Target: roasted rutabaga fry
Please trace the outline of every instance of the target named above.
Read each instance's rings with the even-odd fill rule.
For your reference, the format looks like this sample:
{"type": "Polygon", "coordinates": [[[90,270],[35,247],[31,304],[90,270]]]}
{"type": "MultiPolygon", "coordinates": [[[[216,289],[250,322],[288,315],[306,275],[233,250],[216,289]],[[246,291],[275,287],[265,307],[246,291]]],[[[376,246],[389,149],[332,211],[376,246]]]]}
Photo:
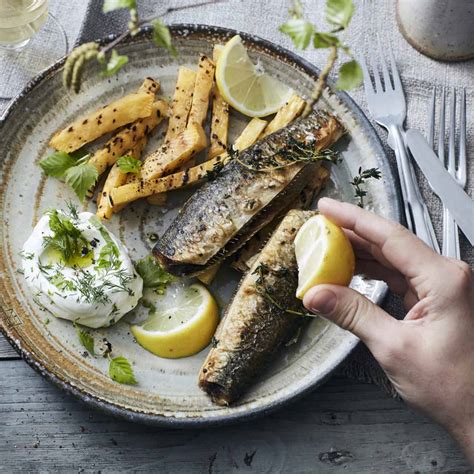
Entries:
{"type": "Polygon", "coordinates": [[[86,144],[118,128],[142,118],[147,117],[151,114],[154,100],[154,95],[147,91],[139,91],[141,92],[132,93],[125,96],[84,117],[78,119],[64,129],[54,134],[49,143],[51,147],[61,151],[72,152],[80,148],[86,144]]]}
{"type": "Polygon", "coordinates": [[[219,270],[222,264],[218,263],[212,266],[211,266],[207,269],[198,275],[197,276],[198,279],[203,283],[207,285],[211,284],[215,276],[219,270]]]}
{"type": "Polygon", "coordinates": [[[314,212],[293,210],[285,217],[260,254],[258,259],[242,280],[234,297],[228,306],[215,335],[215,345],[210,351],[199,373],[199,387],[210,396],[213,402],[219,405],[229,405],[245,392],[255,377],[271,360],[283,344],[289,339],[301,321],[302,304],[295,297],[298,280],[298,271],[294,248],[294,239],[299,229],[314,212]]]}
{"type": "Polygon", "coordinates": [[[96,151],[90,159],[90,163],[96,167],[100,175],[110,166],[114,164],[116,160],[128,150],[134,147],[143,137],[148,135],[167,115],[168,111],[168,104],[163,100],[157,100],[152,104],[151,113],[148,117],[136,121],[128,125],[117,133],[106,143],[104,147],[96,151]]]}
{"type": "MultiPolygon", "coordinates": [[[[197,183],[206,177],[215,170],[219,168],[229,159],[229,155],[225,153],[211,160],[186,170],[166,176],[162,178],[131,183],[112,190],[112,197],[114,202],[122,204],[134,201],[138,199],[180,188],[197,183]]],[[[258,138],[266,126],[267,122],[258,118],[253,118],[247,125],[235,142],[234,147],[237,150],[242,150],[252,145],[258,138]]]]}
{"type": "MultiPolygon", "coordinates": [[[[98,196],[98,202],[97,215],[101,220],[106,219],[110,219],[113,213],[118,211],[117,206],[114,206],[110,198],[110,191],[113,189],[126,183],[128,178],[129,174],[122,172],[116,162],[110,170],[101,192],[98,196]]],[[[133,147],[124,154],[131,156],[136,159],[140,159],[142,153],[147,143],[147,137],[143,136],[133,147]]]]}
{"type": "Polygon", "coordinates": [[[147,77],[142,84],[138,90],[139,93],[144,92],[151,94],[154,98],[159,89],[160,89],[160,85],[159,81],[157,81],[150,77],[147,77]]]}
{"type": "Polygon", "coordinates": [[[199,60],[191,108],[188,119],[188,126],[194,123],[196,123],[203,126],[207,115],[211,90],[212,88],[214,78],[215,66],[213,62],[207,56],[202,55],[199,60]]]}
{"type": "Polygon", "coordinates": [[[191,108],[193,97],[193,93],[196,80],[196,72],[186,67],[180,67],[179,70],[175,90],[170,109],[170,115],[168,129],[165,138],[165,142],[170,140],[182,132],[186,127],[189,113],[191,108]]]}
{"type": "Polygon", "coordinates": [[[175,170],[185,163],[187,159],[205,148],[207,144],[207,139],[204,130],[201,125],[194,123],[190,125],[181,133],[168,142],[164,144],[155,152],[147,156],[142,167],[142,180],[146,181],[155,179],[175,170]]]}
{"type": "Polygon", "coordinates": [[[263,138],[268,135],[286,126],[294,120],[301,114],[305,107],[305,102],[302,98],[295,94],[294,94],[284,106],[280,108],[275,116],[272,120],[268,125],[260,138],[263,138]]]}
{"type": "MultiPolygon", "coordinates": [[[[211,159],[220,154],[226,151],[228,134],[229,114],[229,106],[220,93],[216,83],[214,83],[212,95],[212,110],[210,136],[210,145],[208,153],[208,159],[211,159]]],[[[222,48],[220,45],[219,45],[215,45],[213,53],[213,59],[216,64],[222,48]]]]}

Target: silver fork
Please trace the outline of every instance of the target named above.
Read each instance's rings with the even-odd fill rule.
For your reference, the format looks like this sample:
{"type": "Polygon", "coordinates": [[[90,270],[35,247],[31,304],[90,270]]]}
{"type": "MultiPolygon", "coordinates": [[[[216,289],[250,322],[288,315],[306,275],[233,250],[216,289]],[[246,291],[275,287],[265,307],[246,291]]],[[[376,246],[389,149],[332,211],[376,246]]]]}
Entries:
{"type": "Polygon", "coordinates": [[[385,128],[388,132],[388,144],[394,149],[395,153],[403,200],[404,210],[408,228],[417,235],[432,248],[439,253],[439,247],[427,208],[422,198],[411,162],[403,139],[403,126],[406,116],[406,103],[402,85],[391,48],[387,48],[391,66],[391,75],[383,54],[380,41],[378,41],[379,57],[377,61],[374,51],[370,50],[370,59],[374,80],[373,84],[364,58],[359,58],[364,77],[364,84],[369,110],[377,123],[385,128]],[[382,77],[379,70],[379,65],[383,76],[384,88],[382,84],[382,77]]]}
{"type": "MultiPolygon", "coordinates": [[[[445,149],[444,144],[446,128],[445,127],[446,91],[444,86],[441,93],[440,110],[439,114],[438,151],[438,156],[443,165],[447,167],[448,171],[457,181],[463,189],[466,185],[467,176],[466,151],[466,112],[465,89],[462,90],[460,102],[460,126],[458,150],[458,158],[456,163],[456,148],[455,144],[456,122],[456,90],[453,88],[451,92],[450,111],[450,121],[448,131],[448,152],[447,163],[445,157],[445,149]]],[[[459,234],[457,225],[448,209],[443,206],[443,232],[442,255],[455,258],[460,259],[459,234]]],[[[435,125],[436,119],[435,115],[436,109],[436,87],[434,87],[432,93],[431,108],[431,118],[428,133],[428,142],[434,150],[435,125]]]]}

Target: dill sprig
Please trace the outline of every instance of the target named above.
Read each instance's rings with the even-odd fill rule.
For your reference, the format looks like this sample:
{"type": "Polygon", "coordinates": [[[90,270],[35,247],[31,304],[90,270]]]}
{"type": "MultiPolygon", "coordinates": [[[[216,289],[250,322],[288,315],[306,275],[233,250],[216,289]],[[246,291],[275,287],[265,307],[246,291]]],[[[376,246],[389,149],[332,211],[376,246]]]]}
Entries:
{"type": "Polygon", "coordinates": [[[367,194],[367,191],[362,187],[368,179],[379,179],[383,176],[378,168],[373,168],[362,170],[362,167],[359,166],[358,175],[354,177],[350,184],[354,186],[355,196],[358,200],[358,206],[362,208],[364,207],[364,198],[367,194]]]}
{"type": "Polygon", "coordinates": [[[266,285],[266,277],[271,274],[278,278],[289,278],[290,270],[284,267],[274,269],[264,263],[260,263],[253,272],[253,274],[257,275],[256,284],[257,292],[265,299],[278,309],[283,312],[294,315],[305,317],[316,317],[311,313],[294,310],[285,307],[276,300],[272,288],[266,285]]]}

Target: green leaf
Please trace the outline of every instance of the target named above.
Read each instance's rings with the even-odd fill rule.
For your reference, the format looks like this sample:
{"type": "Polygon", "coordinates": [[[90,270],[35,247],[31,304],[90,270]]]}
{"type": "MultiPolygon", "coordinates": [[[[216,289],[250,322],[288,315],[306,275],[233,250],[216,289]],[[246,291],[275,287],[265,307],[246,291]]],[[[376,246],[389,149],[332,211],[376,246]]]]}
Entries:
{"type": "Polygon", "coordinates": [[[177,51],[172,42],[171,34],[168,27],[165,25],[161,19],[156,19],[151,22],[153,29],[152,38],[154,42],[157,46],[166,48],[170,54],[174,57],[178,55],[177,51]]]}
{"type": "Polygon", "coordinates": [[[61,151],[57,151],[43,159],[39,163],[39,165],[47,176],[50,176],[61,179],[65,176],[64,175],[68,168],[75,165],[76,161],[72,156],[65,152],[61,151]]]}
{"type": "Polygon", "coordinates": [[[143,280],[143,286],[146,288],[162,288],[173,279],[172,275],[163,270],[153,257],[150,256],[140,260],[135,264],[136,270],[143,280]]]}
{"type": "Polygon", "coordinates": [[[129,362],[125,357],[120,356],[114,358],[110,360],[109,369],[109,374],[110,378],[119,383],[133,385],[137,384],[132,368],[129,362]]]}
{"type": "Polygon", "coordinates": [[[136,8],[136,0],[104,0],[103,7],[103,13],[107,13],[111,11],[123,8],[127,8],[129,9],[136,8]]]}
{"type": "Polygon", "coordinates": [[[326,18],[327,22],[336,26],[340,29],[345,29],[349,24],[355,9],[354,5],[352,0],[327,0],[326,5],[326,18]]]}
{"type": "Polygon", "coordinates": [[[95,355],[94,348],[94,337],[88,332],[83,329],[78,325],[74,323],[80,342],[91,355],[95,355]]]}
{"type": "Polygon", "coordinates": [[[361,85],[363,81],[363,75],[362,70],[357,61],[353,60],[345,63],[340,67],[339,72],[339,76],[335,86],[339,89],[346,90],[353,89],[361,85]]]}
{"type": "Polygon", "coordinates": [[[293,7],[289,9],[289,13],[291,17],[295,19],[299,19],[303,17],[304,12],[302,2],[299,0],[295,0],[293,3],[293,7]]]}
{"type": "Polygon", "coordinates": [[[130,173],[139,174],[142,163],[140,160],[136,159],[131,156],[122,156],[117,160],[117,164],[121,172],[125,174],[130,173]]]}
{"type": "Polygon", "coordinates": [[[306,49],[310,43],[311,37],[314,32],[314,28],[312,24],[302,19],[290,19],[288,22],[280,26],[279,29],[282,33],[287,34],[291,39],[296,47],[300,49],[306,49]]]}
{"type": "Polygon", "coordinates": [[[104,77],[109,77],[113,75],[119,71],[124,65],[128,63],[128,56],[123,55],[119,55],[116,50],[113,50],[110,58],[104,70],[102,70],[101,75],[104,77]]]}
{"type": "Polygon", "coordinates": [[[333,34],[329,33],[319,32],[315,32],[313,39],[313,46],[316,48],[327,48],[333,46],[339,46],[340,42],[337,36],[333,34]]]}
{"type": "Polygon", "coordinates": [[[98,172],[94,165],[87,163],[82,163],[82,164],[69,168],[64,175],[65,182],[73,189],[80,200],[83,201],[89,189],[91,189],[95,184],[98,178],[98,172]]]}

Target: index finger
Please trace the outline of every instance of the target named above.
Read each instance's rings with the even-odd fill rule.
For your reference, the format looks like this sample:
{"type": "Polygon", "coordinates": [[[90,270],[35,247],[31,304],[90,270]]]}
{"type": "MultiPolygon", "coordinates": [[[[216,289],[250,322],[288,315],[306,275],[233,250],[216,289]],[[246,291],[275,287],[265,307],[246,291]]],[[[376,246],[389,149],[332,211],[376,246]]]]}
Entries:
{"type": "Polygon", "coordinates": [[[431,268],[439,265],[441,257],[420,239],[398,223],[386,219],[352,204],[340,202],[329,198],[321,198],[318,203],[318,207],[321,213],[338,225],[344,228],[349,229],[372,244],[379,248],[385,259],[396,269],[410,278],[420,274],[420,268],[431,268]]]}

